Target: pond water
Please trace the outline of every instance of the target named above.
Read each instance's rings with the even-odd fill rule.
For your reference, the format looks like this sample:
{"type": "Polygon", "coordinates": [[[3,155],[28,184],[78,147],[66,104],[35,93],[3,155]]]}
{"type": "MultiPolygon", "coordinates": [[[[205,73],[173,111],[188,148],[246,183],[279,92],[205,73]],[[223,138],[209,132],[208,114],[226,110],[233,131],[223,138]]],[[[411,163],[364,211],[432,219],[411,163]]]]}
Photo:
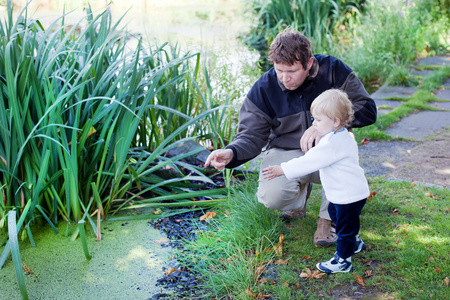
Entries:
{"type": "MultiPolygon", "coordinates": [[[[244,0],[114,0],[113,4],[109,6],[112,13],[113,19],[117,20],[123,16],[122,24],[127,26],[128,31],[139,33],[148,39],[160,42],[170,42],[193,48],[239,47],[238,34],[248,29],[250,20],[243,12],[245,8],[244,0]]],[[[28,12],[31,17],[40,19],[44,24],[49,23],[63,14],[63,11],[70,12],[67,19],[77,21],[86,14],[84,9],[89,4],[96,15],[101,12],[107,7],[110,0],[95,1],[73,0],[32,0],[28,7],[28,12]]],[[[14,11],[17,15],[28,0],[13,0],[14,11]]],[[[6,12],[5,6],[1,6],[0,13],[2,19],[6,12]]]]}
{"type": "MultiPolygon", "coordinates": [[[[160,247],[156,242],[162,239],[161,233],[148,225],[147,220],[128,222],[104,222],[102,226],[104,236],[102,242],[97,242],[92,232],[88,229],[88,243],[92,258],[89,262],[85,261],[79,239],[72,242],[62,233],[55,235],[51,229],[34,228],[37,247],[33,249],[27,239],[20,244],[22,262],[34,273],[26,276],[25,280],[30,299],[111,299],[147,299],[159,291],[160,287],[155,287],[156,279],[164,275],[162,268],[166,266],[170,253],[169,249],[160,247]]],[[[176,43],[189,50],[213,51],[235,71],[239,72],[236,67],[242,60],[256,60],[257,58],[241,45],[237,36],[248,29],[249,20],[242,12],[244,8],[243,0],[114,0],[114,4],[110,6],[113,18],[117,20],[125,14],[122,24],[131,32],[140,34],[148,40],[154,40],[159,44],[165,42],[176,43]]],[[[72,11],[65,20],[70,23],[79,21],[85,14],[84,8],[88,1],[72,0],[61,1],[53,0],[33,0],[28,7],[28,17],[37,18],[46,26],[61,16],[64,10],[72,11]]],[[[0,299],[21,299],[12,261],[10,255],[0,272],[0,299]]],[[[91,1],[91,7],[95,14],[101,13],[109,1],[91,1]]],[[[25,5],[26,0],[14,0],[14,15],[18,15],[25,5]]],[[[7,0],[0,0],[0,17],[3,25],[7,11],[4,4],[7,0]]],[[[65,228],[59,228],[63,233],[65,228]]]]}

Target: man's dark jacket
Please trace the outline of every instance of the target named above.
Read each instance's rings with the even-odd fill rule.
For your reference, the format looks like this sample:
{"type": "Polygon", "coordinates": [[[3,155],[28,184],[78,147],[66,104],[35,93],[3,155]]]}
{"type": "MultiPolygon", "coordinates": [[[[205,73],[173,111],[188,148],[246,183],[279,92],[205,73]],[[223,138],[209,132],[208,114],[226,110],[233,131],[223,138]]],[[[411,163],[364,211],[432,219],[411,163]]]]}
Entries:
{"type": "Polygon", "coordinates": [[[286,89],[278,79],[274,67],[264,74],[253,86],[247,95],[240,110],[239,118],[238,131],[232,143],[226,147],[233,150],[234,155],[233,160],[225,167],[232,168],[244,163],[258,155],[264,146],[288,149],[300,149],[300,139],[303,134],[312,124],[312,117],[310,111],[311,104],[316,97],[326,90],[336,88],[345,91],[353,104],[355,118],[350,128],[357,128],[372,124],[376,121],[377,111],[375,103],[353,71],[342,61],[332,56],[320,55],[314,55],[315,60],[310,70],[310,74],[300,87],[292,91],[286,89]]]}

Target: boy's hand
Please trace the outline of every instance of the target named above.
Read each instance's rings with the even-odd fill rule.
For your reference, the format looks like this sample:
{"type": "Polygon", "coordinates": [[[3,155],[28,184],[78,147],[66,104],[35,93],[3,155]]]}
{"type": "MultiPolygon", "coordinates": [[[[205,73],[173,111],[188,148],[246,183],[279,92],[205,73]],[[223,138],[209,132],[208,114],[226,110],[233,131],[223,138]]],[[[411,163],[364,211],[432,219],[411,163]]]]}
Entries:
{"type": "Polygon", "coordinates": [[[270,180],[276,178],[276,177],[284,175],[284,173],[281,167],[282,166],[276,165],[278,166],[270,166],[264,169],[263,170],[262,174],[264,179],[270,180]]]}

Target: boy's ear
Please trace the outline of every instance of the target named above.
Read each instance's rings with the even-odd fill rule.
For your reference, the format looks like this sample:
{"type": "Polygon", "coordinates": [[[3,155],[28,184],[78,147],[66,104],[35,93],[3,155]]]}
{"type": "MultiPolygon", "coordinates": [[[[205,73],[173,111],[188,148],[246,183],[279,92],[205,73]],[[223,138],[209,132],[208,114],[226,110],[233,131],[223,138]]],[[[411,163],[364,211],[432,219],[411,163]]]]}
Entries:
{"type": "Polygon", "coordinates": [[[341,120],[338,118],[334,118],[334,119],[333,123],[334,127],[340,127],[341,123],[341,120]]]}

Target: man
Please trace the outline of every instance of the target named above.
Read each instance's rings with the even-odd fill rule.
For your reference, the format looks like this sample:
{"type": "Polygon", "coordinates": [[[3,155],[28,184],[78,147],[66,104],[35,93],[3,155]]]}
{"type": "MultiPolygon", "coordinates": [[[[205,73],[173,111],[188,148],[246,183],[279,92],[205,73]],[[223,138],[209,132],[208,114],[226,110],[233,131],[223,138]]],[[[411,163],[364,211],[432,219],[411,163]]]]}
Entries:
{"type": "MultiPolygon", "coordinates": [[[[257,192],[258,201],[267,207],[283,211],[283,218],[302,218],[306,213],[306,202],[311,189],[311,183],[320,183],[319,173],[317,172],[291,180],[281,176],[269,181],[262,176],[261,171],[271,165],[278,165],[291,159],[303,155],[320,140],[320,135],[312,125],[313,119],[310,112],[311,103],[320,93],[332,88],[344,90],[352,103],[355,117],[348,129],[366,126],[376,122],[376,105],[352,70],[340,60],[332,56],[318,55],[313,56],[309,40],[298,31],[288,28],[278,34],[270,46],[269,61],[275,66],[264,74],[260,78],[252,87],[242,105],[239,116],[238,132],[232,143],[225,148],[213,151],[206,160],[205,166],[211,165],[219,170],[236,167],[250,160],[260,154],[262,149],[266,147],[260,167],[259,185],[257,192]]],[[[325,194],[322,190],[322,202],[313,243],[318,246],[327,246],[336,243],[337,237],[327,210],[328,202],[325,194]]]]}

